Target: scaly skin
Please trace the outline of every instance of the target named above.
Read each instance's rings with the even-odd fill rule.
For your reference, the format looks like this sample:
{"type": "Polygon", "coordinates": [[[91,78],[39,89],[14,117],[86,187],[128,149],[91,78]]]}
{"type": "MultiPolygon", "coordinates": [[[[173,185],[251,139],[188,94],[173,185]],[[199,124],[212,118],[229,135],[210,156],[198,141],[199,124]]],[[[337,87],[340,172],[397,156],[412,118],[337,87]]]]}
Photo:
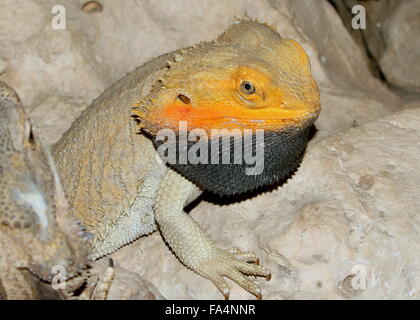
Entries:
{"type": "MultiPolygon", "coordinates": [[[[84,111],[54,148],[54,155],[66,194],[78,218],[95,234],[90,257],[96,260],[143,236],[158,229],[166,242],[181,262],[190,269],[213,282],[226,299],[229,295],[229,288],[223,277],[228,277],[260,299],[261,295],[260,287],[244,275],[252,275],[270,278],[270,272],[264,267],[258,265],[258,258],[253,254],[235,249],[230,252],[219,249],[182,208],[199,196],[207,187],[195,182],[194,177],[173,167],[162,162],[153,144],[156,133],[161,129],[169,128],[178,133],[179,121],[187,121],[191,128],[197,128],[208,132],[212,129],[264,129],[278,137],[287,156],[297,133],[304,132],[296,152],[282,168],[282,175],[294,170],[299,163],[306,141],[307,129],[319,114],[319,93],[315,82],[311,77],[308,57],[295,41],[282,39],[270,26],[247,20],[241,20],[232,25],[227,31],[214,41],[163,55],[140,67],[109,88],[84,111]],[[244,92],[243,80],[251,81],[255,89],[244,92]],[[138,106],[134,109],[138,124],[132,119],[132,105],[138,106]]],[[[261,183],[275,183],[282,177],[275,173],[261,183]]],[[[204,176],[204,181],[211,181],[211,176],[204,176]]],[[[234,177],[230,183],[240,183],[234,177]]],[[[247,189],[258,188],[258,184],[247,189]]]]}
{"type": "Polygon", "coordinates": [[[61,297],[48,285],[43,286],[39,279],[49,283],[53,276],[53,267],[59,265],[65,268],[66,275],[60,274],[66,279],[77,275],[84,270],[87,262],[87,245],[80,234],[80,228],[72,217],[50,153],[38,135],[14,90],[5,83],[0,81],[0,294],[6,299],[35,299],[43,297],[54,298],[61,297]]]}

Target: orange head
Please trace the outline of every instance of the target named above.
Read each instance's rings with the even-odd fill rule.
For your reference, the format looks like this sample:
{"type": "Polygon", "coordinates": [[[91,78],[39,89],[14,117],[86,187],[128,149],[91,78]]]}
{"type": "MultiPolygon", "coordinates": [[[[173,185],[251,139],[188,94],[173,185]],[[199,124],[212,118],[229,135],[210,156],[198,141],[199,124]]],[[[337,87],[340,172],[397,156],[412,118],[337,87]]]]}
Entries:
{"type": "Polygon", "coordinates": [[[318,87],[311,75],[309,60],[303,48],[294,40],[284,39],[269,26],[248,20],[243,20],[229,27],[217,40],[183,50],[174,54],[174,60],[168,64],[168,71],[151,92],[134,110],[139,117],[145,130],[155,135],[159,129],[168,128],[178,130],[179,121],[187,121],[189,129],[199,128],[208,131],[212,129],[264,129],[272,131],[278,131],[290,126],[298,128],[314,121],[320,110],[318,87]]]}

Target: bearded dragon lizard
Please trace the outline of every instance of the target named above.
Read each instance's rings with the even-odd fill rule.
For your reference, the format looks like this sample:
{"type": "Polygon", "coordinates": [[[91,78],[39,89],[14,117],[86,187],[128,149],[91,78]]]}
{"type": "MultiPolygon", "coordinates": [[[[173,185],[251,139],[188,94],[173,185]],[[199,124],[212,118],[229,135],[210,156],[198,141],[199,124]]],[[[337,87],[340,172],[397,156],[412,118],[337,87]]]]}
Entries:
{"type": "Polygon", "coordinates": [[[5,83],[0,80],[0,299],[19,299],[60,298],[59,294],[49,285],[42,286],[42,281],[51,282],[56,271],[60,273],[61,281],[74,277],[85,269],[87,261],[87,247],[83,232],[75,219],[71,217],[69,208],[50,152],[39,136],[14,90],[5,83]]]}
{"type": "MultiPolygon", "coordinates": [[[[229,297],[229,288],[224,278],[229,278],[260,299],[260,287],[246,275],[270,277],[269,269],[259,265],[255,254],[234,249],[230,251],[222,250],[203,232],[195,221],[184,211],[184,207],[206,190],[222,196],[245,193],[263,186],[278,183],[298,167],[304,151],[309,129],[317,117],[320,109],[318,88],[311,74],[309,60],[304,50],[297,42],[282,38],[271,26],[247,19],[237,21],[215,40],[162,55],[131,72],[100,95],[79,117],[54,148],[54,155],[66,194],[78,219],[95,235],[90,254],[91,259],[98,259],[115,251],[127,244],[158,229],[171,250],[185,266],[211,281],[225,297],[229,297]],[[198,130],[209,137],[212,129],[234,130],[234,137],[245,137],[245,130],[264,130],[264,140],[253,140],[248,145],[256,147],[264,144],[262,173],[254,175],[246,173],[247,166],[243,162],[215,163],[180,163],[181,154],[195,149],[191,141],[181,148],[181,137],[198,130]],[[177,151],[174,163],[164,163],[159,149],[163,144],[159,136],[160,130],[172,130],[177,151]],[[180,123],[187,123],[187,128],[182,129],[180,123]]],[[[233,155],[235,142],[222,146],[216,154],[216,160],[227,154],[233,155]]],[[[223,132],[219,136],[208,138],[207,142],[219,145],[223,132]]]]}

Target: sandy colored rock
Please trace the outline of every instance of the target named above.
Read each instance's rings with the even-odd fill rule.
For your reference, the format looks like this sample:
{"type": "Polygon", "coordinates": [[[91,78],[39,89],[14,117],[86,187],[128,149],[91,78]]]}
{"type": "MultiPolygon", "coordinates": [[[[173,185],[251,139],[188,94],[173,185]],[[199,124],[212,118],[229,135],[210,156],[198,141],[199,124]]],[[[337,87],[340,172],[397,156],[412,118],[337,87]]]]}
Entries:
{"type": "Polygon", "coordinates": [[[116,267],[115,272],[116,276],[115,277],[107,299],[110,300],[122,300],[120,299],[129,300],[161,300],[165,299],[158,289],[153,286],[150,282],[143,278],[139,276],[139,274],[132,272],[121,267],[116,267]]]}
{"type": "Polygon", "coordinates": [[[6,69],[8,65],[6,61],[1,58],[0,59],[0,74],[2,74],[6,69]]]}
{"type": "Polygon", "coordinates": [[[419,33],[420,27],[420,21],[419,17],[420,9],[420,0],[414,0],[401,1],[395,0],[368,1],[352,0],[333,0],[334,3],[347,29],[362,49],[370,56],[373,67],[372,69],[378,77],[382,74],[385,79],[393,88],[394,92],[407,101],[418,99],[419,95],[420,77],[420,71],[413,66],[417,65],[420,58],[420,37],[419,33]],[[354,30],[351,26],[351,21],[354,17],[351,12],[352,7],[356,5],[361,5],[365,8],[366,16],[366,30],[354,30]]]}
{"type": "Polygon", "coordinates": [[[413,91],[420,92],[420,68],[417,67],[420,60],[420,0],[401,1],[384,24],[384,41],[386,44],[386,48],[379,62],[384,73],[388,81],[393,84],[413,91]]]}
{"type": "MultiPolygon", "coordinates": [[[[131,271],[124,268],[120,265],[114,265],[114,276],[112,281],[112,285],[108,293],[107,298],[109,300],[160,300],[165,299],[159,290],[151,283],[137,273],[131,271]]],[[[92,263],[93,268],[90,273],[95,276],[95,282],[99,279],[104,279],[105,272],[109,264],[109,259],[105,258],[92,263]]]]}

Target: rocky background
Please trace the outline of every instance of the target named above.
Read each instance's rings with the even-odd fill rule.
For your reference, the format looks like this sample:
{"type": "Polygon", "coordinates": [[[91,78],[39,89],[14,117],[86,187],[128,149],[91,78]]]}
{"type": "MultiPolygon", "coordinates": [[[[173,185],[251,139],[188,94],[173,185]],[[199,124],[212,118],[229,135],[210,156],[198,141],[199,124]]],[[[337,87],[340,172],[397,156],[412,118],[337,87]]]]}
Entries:
{"type": "MultiPolygon", "coordinates": [[[[255,279],[262,285],[264,299],[385,299],[419,299],[420,283],[420,0],[384,0],[374,1],[338,0],[240,0],[230,1],[150,0],[98,1],[62,0],[1,0],[0,5],[0,78],[16,89],[49,144],[56,142],[85,107],[107,87],[138,66],[162,53],[216,37],[237,17],[244,13],[275,26],[283,37],[296,39],[306,50],[310,57],[314,76],[320,86],[322,111],[316,125],[318,130],[310,142],[304,160],[296,174],[280,188],[242,201],[219,201],[207,196],[190,213],[222,248],[236,247],[256,252],[262,263],[272,269],[272,281],[255,279]],[[366,8],[366,30],[351,29],[352,7],[359,4],[366,8]],[[52,29],[53,5],[62,4],[66,10],[66,29],[52,29]]],[[[109,298],[146,299],[222,299],[210,282],[195,275],[180,264],[157,234],[139,240],[112,255],[116,265],[116,275],[109,298]]],[[[231,282],[233,299],[253,299],[250,295],[231,282]]]]}

